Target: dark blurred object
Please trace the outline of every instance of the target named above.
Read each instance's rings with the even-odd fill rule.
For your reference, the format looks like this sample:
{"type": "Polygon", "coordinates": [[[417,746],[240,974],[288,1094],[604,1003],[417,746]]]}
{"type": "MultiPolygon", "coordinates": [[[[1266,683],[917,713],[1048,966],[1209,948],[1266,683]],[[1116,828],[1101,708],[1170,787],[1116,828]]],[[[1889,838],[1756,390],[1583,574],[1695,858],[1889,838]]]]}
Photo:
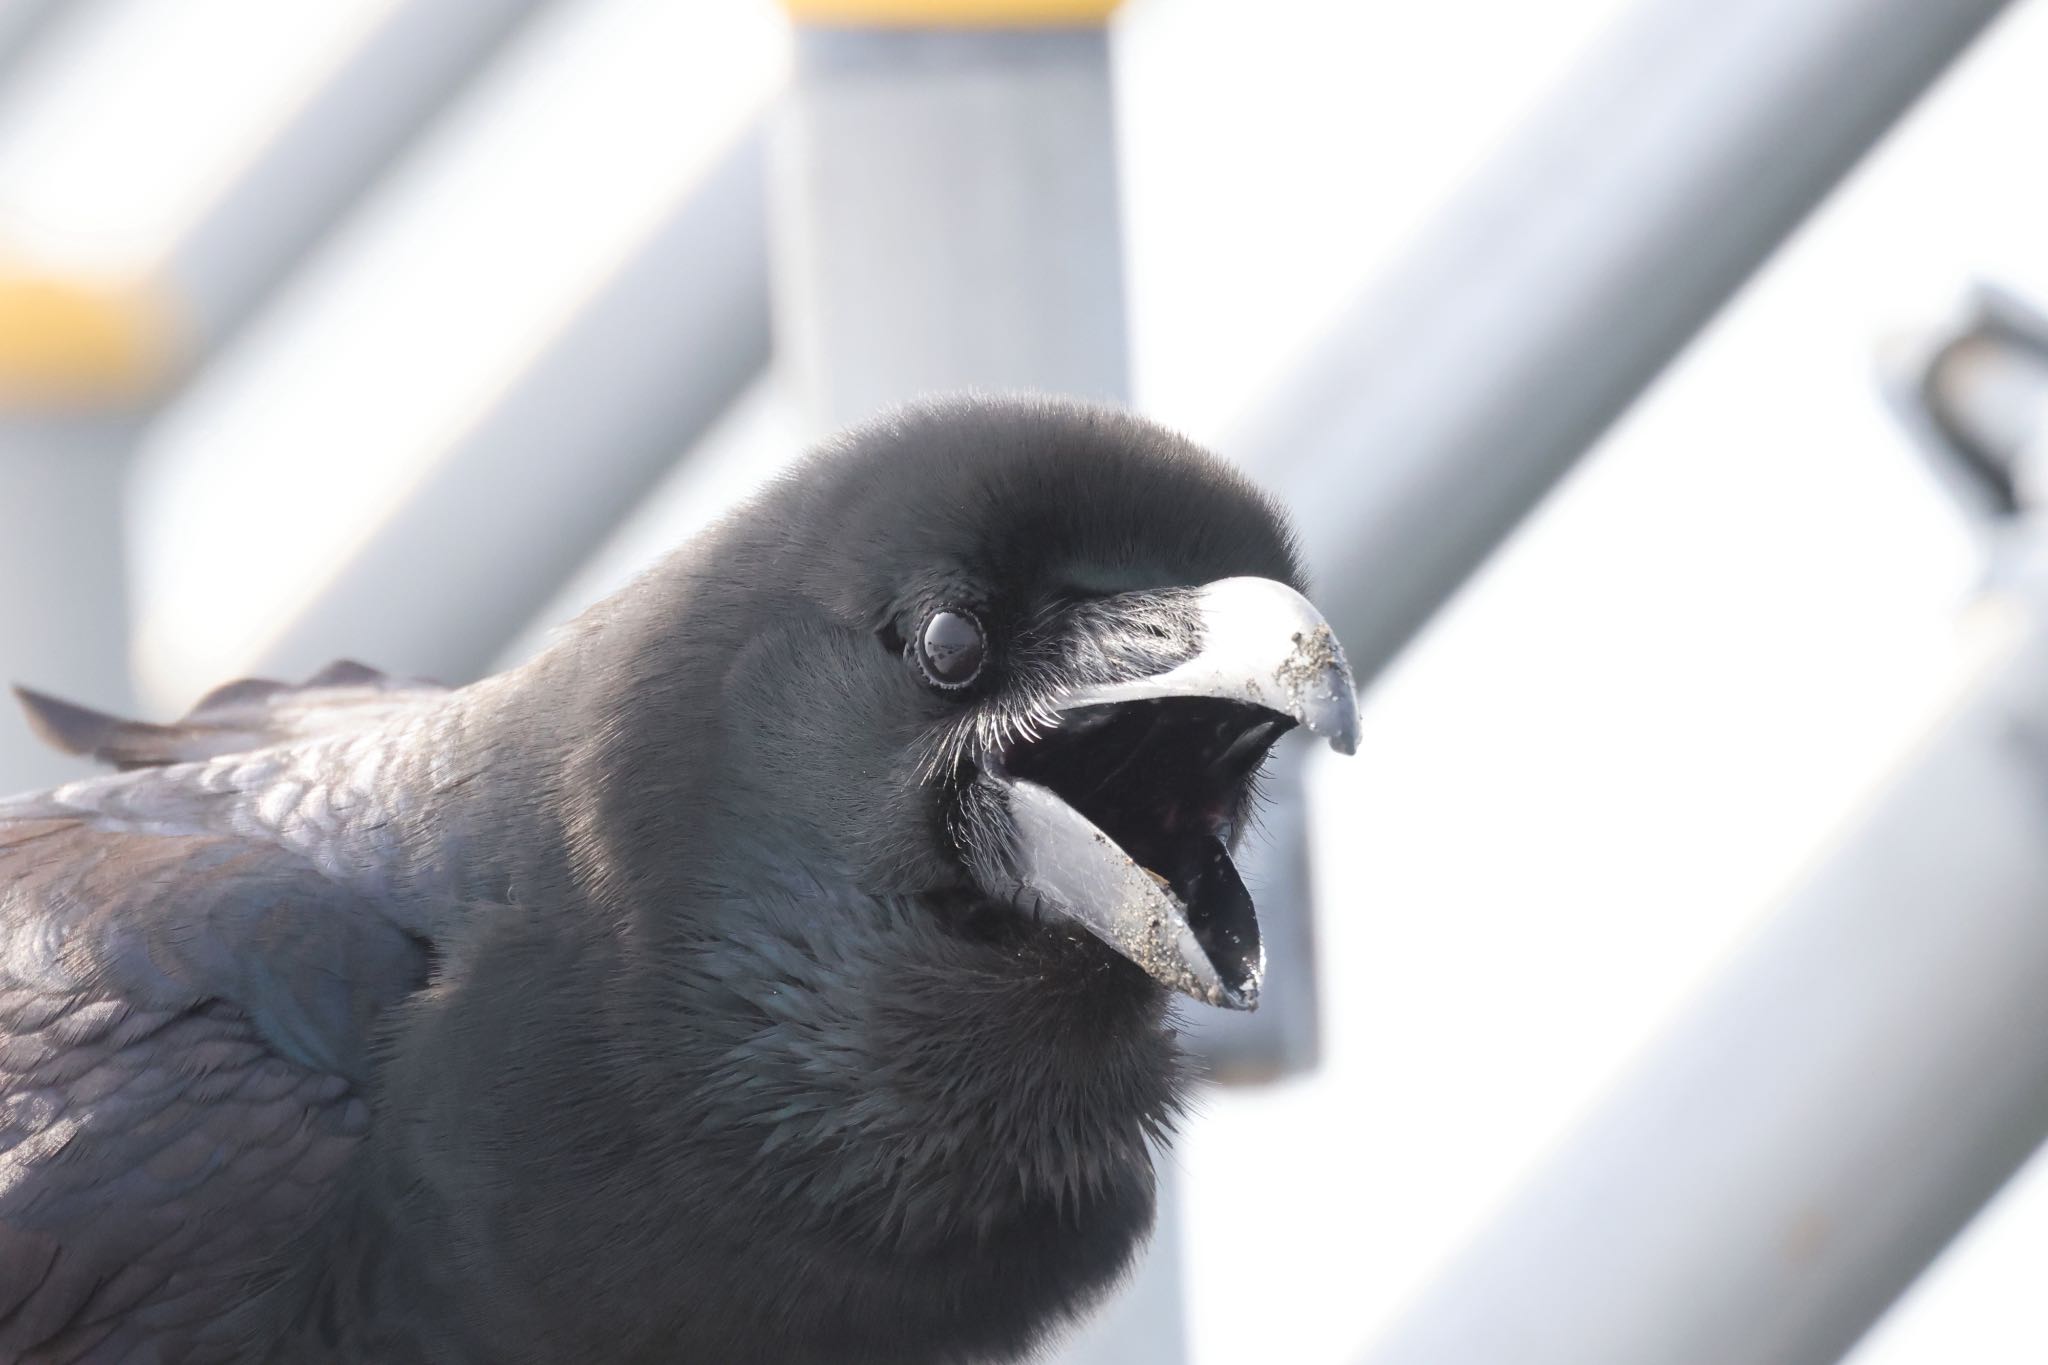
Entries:
{"type": "Polygon", "coordinates": [[[2042,506],[2048,454],[2048,315],[2020,295],[1991,283],[1974,288],[1948,325],[1888,346],[1880,367],[1884,391],[1939,478],[1963,506],[1977,518],[2003,521],[2024,508],[2042,506]]]}

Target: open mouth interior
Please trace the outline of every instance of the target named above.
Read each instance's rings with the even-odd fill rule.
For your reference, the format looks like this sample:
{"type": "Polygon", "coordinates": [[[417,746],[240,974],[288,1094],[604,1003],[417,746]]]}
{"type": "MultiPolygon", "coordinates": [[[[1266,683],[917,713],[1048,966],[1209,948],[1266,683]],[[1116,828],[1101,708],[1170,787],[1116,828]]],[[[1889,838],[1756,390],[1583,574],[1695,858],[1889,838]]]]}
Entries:
{"type": "Polygon", "coordinates": [[[1241,991],[1256,973],[1260,959],[1258,927],[1252,903],[1229,856],[1228,844],[1246,809],[1248,784],[1273,745],[1295,723],[1291,718],[1249,703],[1194,697],[1166,697],[1082,708],[1066,713],[1059,728],[1006,754],[1005,766],[1016,775],[1046,787],[1115,842],[1130,859],[1166,886],[1182,905],[1189,927],[1227,988],[1241,991]]]}

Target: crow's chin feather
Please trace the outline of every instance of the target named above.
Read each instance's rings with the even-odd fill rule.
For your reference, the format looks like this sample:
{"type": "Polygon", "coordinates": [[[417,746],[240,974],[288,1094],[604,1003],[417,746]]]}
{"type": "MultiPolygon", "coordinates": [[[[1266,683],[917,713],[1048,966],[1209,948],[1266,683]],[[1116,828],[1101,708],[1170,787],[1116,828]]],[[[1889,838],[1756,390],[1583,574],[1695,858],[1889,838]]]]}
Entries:
{"type": "MultiPolygon", "coordinates": [[[[559,935],[493,934],[469,969],[522,988],[422,1004],[390,1061],[388,1103],[428,1119],[390,1169],[394,1191],[425,1166],[437,1193],[420,1221],[380,1247],[410,1269],[390,1277],[407,1316],[429,1313],[439,1258],[486,1259],[531,1297],[530,1280],[619,1241],[639,1250],[616,1311],[693,1284],[725,1304],[780,1303],[774,1323],[708,1311],[670,1339],[686,1358],[736,1358],[735,1322],[787,1344],[786,1359],[943,1360],[1015,1353],[1101,1292],[1139,1247],[1153,1215],[1153,1152],[1180,1111],[1188,1073],[1167,1027],[1164,992],[1088,936],[1037,933],[1003,907],[821,893],[816,876],[792,865],[743,898],[702,907],[690,924],[654,918],[633,962],[597,943],[565,956],[559,935]],[[503,1155],[467,1172],[442,1158],[480,1127],[550,1160],[518,1163],[503,1155]],[[834,1292],[788,1305],[774,1287],[832,1276],[834,1292]],[[481,1064],[483,1053],[520,1059],[511,1075],[481,1064]]],[[[578,1277],[561,1314],[598,1292],[578,1277]]]]}

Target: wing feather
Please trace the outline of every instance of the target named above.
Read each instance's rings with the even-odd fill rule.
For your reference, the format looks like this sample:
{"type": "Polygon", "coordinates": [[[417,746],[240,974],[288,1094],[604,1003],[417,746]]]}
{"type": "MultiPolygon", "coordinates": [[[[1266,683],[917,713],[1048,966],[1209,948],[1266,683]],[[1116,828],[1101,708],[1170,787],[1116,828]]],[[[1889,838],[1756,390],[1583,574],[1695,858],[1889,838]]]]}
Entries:
{"type": "Polygon", "coordinates": [[[429,978],[431,952],[378,895],[383,793],[349,785],[391,765],[359,761],[373,740],[348,739],[338,760],[321,739],[359,731],[437,694],[414,685],[332,669],[300,689],[240,684],[213,694],[175,727],[84,720],[42,707],[44,725],[117,765],[146,768],[0,804],[0,1362],[226,1361],[247,1348],[251,1319],[234,1311],[278,1274],[336,1197],[370,1123],[364,1088],[379,1018],[429,978]],[[283,747],[261,760],[214,756],[257,744],[283,747]]]}
{"type": "Polygon", "coordinates": [[[34,731],[53,747],[127,769],[197,761],[375,725],[446,689],[430,682],[395,678],[353,661],[341,660],[296,686],[266,679],[242,679],[209,691],[181,720],[166,724],[123,719],[21,686],[14,689],[34,731]]]}

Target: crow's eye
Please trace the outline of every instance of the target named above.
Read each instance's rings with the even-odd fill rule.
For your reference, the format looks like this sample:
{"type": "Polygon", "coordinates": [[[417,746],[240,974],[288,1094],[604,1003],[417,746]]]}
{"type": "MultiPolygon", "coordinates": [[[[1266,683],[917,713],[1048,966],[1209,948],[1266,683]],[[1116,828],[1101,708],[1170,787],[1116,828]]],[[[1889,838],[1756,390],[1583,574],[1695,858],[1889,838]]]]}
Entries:
{"type": "Polygon", "coordinates": [[[979,675],[985,658],[985,641],[981,625],[970,613],[948,609],[935,612],[927,618],[919,633],[915,654],[918,663],[928,681],[941,688],[952,689],[967,686],[979,675]]]}

